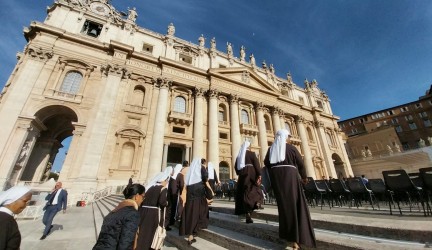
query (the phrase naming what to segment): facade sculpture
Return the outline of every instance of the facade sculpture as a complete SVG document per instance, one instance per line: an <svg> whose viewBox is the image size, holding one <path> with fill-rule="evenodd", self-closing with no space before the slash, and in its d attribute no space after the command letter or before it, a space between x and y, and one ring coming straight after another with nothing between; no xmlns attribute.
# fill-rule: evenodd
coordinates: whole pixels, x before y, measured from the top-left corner
<svg viewBox="0 0 432 250"><path fill-rule="evenodd" d="M136 8L135 7L131 9L128 9L128 17L127 19L133 22L135 22L138 15L136 11Z"/></svg>
<svg viewBox="0 0 432 250"><path fill-rule="evenodd" d="M102 189L108 186L121 185L133 174L135 182L144 183L167 166L202 157L213 163L221 181L236 178L233 166L242 141L249 139L252 148L262 162L270 142L274 141L274 133L281 128L290 129L292 136L291 142L303 154L308 176L349 176L353 174L345 149L342 135L336 130L338 117L332 113L329 100L316 93L308 91L291 81L289 90L287 80L274 75L270 81L267 73L257 67L252 53L249 64L233 58L231 44L227 43L227 54L216 50L216 38L211 38L209 50L203 49L205 40L202 35L196 45L176 37L174 24L169 24L165 35L136 26L134 33L123 32L125 25L136 19L135 9L130 9L127 18L110 6L112 11L96 20L90 8L80 8L65 1L54 1L47 14L58 17L47 19L44 23L32 22L25 32L28 43L6 86L0 105L0 187L4 188L17 162L22 163L22 171L16 171L16 181L39 181L46 177L47 163L52 162L67 137L72 139L58 179L70 188L70 194ZM298 95L314 102L321 101L324 108L312 112L313 108L310 104L297 102ZM81 29L71 30L70 26L85 26L100 28L104 33L82 33ZM144 42L147 54L142 53L143 44L135 41L151 41L151 45ZM326 137L331 137L334 145L328 146ZM59 31L67 32L69 36L58 36ZM245 51L243 45L240 52L243 59ZM41 161L25 161L33 158ZM308 138L313 134L314 142Z"/></svg>
<svg viewBox="0 0 432 250"><path fill-rule="evenodd" d="M243 46L241 46L240 51L240 59L241 61L245 61L245 47Z"/></svg>

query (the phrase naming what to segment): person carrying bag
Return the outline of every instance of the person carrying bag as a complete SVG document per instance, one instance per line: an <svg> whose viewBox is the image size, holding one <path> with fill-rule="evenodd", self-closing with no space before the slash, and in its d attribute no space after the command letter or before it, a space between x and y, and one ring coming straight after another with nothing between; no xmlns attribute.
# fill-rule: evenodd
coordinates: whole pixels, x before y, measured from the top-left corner
<svg viewBox="0 0 432 250"><path fill-rule="evenodd" d="M165 217L166 209L165 207L164 212L162 218L162 224L161 222L160 211L160 207L158 210L159 220L159 224L155 232L151 246L152 249L157 249L155 250L161 249L164 243L164 239L166 238L166 230L163 226L165 222Z"/></svg>

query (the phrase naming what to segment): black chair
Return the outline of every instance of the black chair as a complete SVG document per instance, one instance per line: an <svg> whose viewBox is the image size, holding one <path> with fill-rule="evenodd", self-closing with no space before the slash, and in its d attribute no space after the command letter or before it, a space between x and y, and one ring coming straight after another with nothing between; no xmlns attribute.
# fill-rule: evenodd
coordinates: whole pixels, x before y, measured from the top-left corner
<svg viewBox="0 0 432 250"><path fill-rule="evenodd" d="M347 202L347 201L351 201L349 207L353 206L352 205L352 195L350 190L348 189L343 181L339 179L330 179L329 181L331 190L333 191L333 198L336 200L336 206L338 202L340 206L341 206Z"/></svg>
<svg viewBox="0 0 432 250"><path fill-rule="evenodd" d="M424 194L426 197L428 210L432 213L429 203L432 205L432 198L431 200L432 192L432 167L428 167L430 168L423 168L419 169L420 178L422 179Z"/></svg>
<svg viewBox="0 0 432 250"><path fill-rule="evenodd" d="M378 210L379 208L379 204L376 199L372 190L368 189L365 185L361 177L355 177L353 178L348 178L346 182L350 190L353 195L354 201L357 208L362 205L361 202L362 201L364 197L368 197L373 210L375 210L374 204L375 202L378 206Z"/></svg>
<svg viewBox="0 0 432 250"><path fill-rule="evenodd" d="M327 191L318 187L315 181L312 177L307 177L308 183L303 185L305 192L305 194L309 202L309 204L313 206L314 204L314 200L317 205L318 205L317 199L319 195L319 197L321 206L321 210L322 209L324 202L324 196L327 196Z"/></svg>
<svg viewBox="0 0 432 250"><path fill-rule="evenodd" d="M422 178L421 179L419 171L418 173L408 173L408 175L415 186L420 187L424 188L422 187L424 186Z"/></svg>
<svg viewBox="0 0 432 250"><path fill-rule="evenodd" d="M331 189L327 183L328 183L327 180L315 180L315 182L318 188L326 190L326 195L330 208L333 206L333 198L332 200L333 193ZM331 205L330 203L331 201Z"/></svg>
<svg viewBox="0 0 432 250"><path fill-rule="evenodd" d="M369 179L367 184L366 185L368 189L372 190L374 194L377 199L383 201L387 201L386 197L387 189L383 180L379 178L377 179Z"/></svg>
<svg viewBox="0 0 432 250"><path fill-rule="evenodd" d="M396 201L399 209L400 214L402 215L402 211L400 207L400 201L404 198L406 198L408 203L409 203L410 211L412 211L412 197L417 198L422 205L423 210L426 217L427 213L425 209L423 197L423 191L421 187L415 186L408 175L405 170L391 170L389 171L384 171L382 172L386 186L389 191L389 194L393 202ZM390 206L390 214L392 214L391 203Z"/></svg>

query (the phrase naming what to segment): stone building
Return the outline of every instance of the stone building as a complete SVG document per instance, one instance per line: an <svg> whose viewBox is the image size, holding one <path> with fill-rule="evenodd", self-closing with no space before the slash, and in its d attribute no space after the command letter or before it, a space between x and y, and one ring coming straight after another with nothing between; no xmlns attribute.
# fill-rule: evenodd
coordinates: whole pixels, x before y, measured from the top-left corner
<svg viewBox="0 0 432 250"><path fill-rule="evenodd" d="M75 192L99 189L112 185L125 184L131 175L135 181L145 182L167 166L202 156L214 164L222 180L235 178L234 161L241 144L246 138L250 141L261 162L278 129L287 127L293 135L292 142L303 155L309 176L316 178L352 174L341 133L337 124L338 117L333 115L328 96L319 89L316 81L305 81L305 87L300 87L293 82L290 74L285 78L276 77L273 65L257 66L253 54L247 59L243 45L237 58L230 43L226 43L227 52L217 51L215 37L207 45L204 36L198 37L198 44L193 44L175 36L175 24L169 24L166 33L162 34L140 27L135 23L138 15L135 7L125 16L106 1L74 0L57 0L47 10L45 22L33 22L23 32L28 42L2 92L0 102L0 185L4 188L24 181L39 182L49 170L64 139L73 136L60 175L60 181Z"/></svg>

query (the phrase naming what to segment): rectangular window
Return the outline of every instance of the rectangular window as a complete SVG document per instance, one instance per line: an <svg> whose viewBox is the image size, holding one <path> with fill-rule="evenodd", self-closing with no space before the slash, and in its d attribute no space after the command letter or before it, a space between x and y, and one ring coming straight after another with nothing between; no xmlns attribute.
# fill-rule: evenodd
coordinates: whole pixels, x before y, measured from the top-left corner
<svg viewBox="0 0 432 250"><path fill-rule="evenodd" d="M420 116L418 117L423 118L427 118L427 112L422 112L417 114Z"/></svg>
<svg viewBox="0 0 432 250"><path fill-rule="evenodd" d="M392 123L393 124L398 124L398 118L393 118L391 119Z"/></svg>
<svg viewBox="0 0 432 250"><path fill-rule="evenodd" d="M408 121L412 121L413 119L412 115L407 115L409 116L405 116L405 120Z"/></svg>
<svg viewBox="0 0 432 250"><path fill-rule="evenodd" d="M220 139L224 139L227 140L228 138L228 134L226 133L219 133L219 137Z"/></svg>
<svg viewBox="0 0 432 250"><path fill-rule="evenodd" d="M386 112L388 113L386 114L390 115L394 115L395 114L393 110L390 110Z"/></svg>
<svg viewBox="0 0 432 250"><path fill-rule="evenodd" d="M399 125L395 127L397 133L398 132L399 133L403 131L401 126Z"/></svg>
<svg viewBox="0 0 432 250"><path fill-rule="evenodd" d="M430 120L428 119L426 120L424 120L424 126L427 127L431 127L431 125L432 125Z"/></svg>
<svg viewBox="0 0 432 250"><path fill-rule="evenodd" d="M363 124L365 122L364 118L360 118L359 121L359 123Z"/></svg>
<svg viewBox="0 0 432 250"><path fill-rule="evenodd" d="M143 52L152 53L153 51L153 45L152 45L145 43L143 45Z"/></svg>
<svg viewBox="0 0 432 250"><path fill-rule="evenodd" d="M349 124L350 126L354 126L355 124L355 122L354 121L350 121Z"/></svg>
<svg viewBox="0 0 432 250"><path fill-rule="evenodd" d="M192 64L192 57L184 54L180 54L179 56L179 60L186 63L191 64Z"/></svg>
<svg viewBox="0 0 432 250"><path fill-rule="evenodd" d="M223 111L219 111L218 116L218 120L219 122L224 121L224 112Z"/></svg>
<svg viewBox="0 0 432 250"><path fill-rule="evenodd" d="M185 128L179 127L173 127L173 132L176 133L185 134Z"/></svg>
<svg viewBox="0 0 432 250"><path fill-rule="evenodd" d="M422 104L420 103L416 103L415 105L416 109L422 108Z"/></svg>
<svg viewBox="0 0 432 250"><path fill-rule="evenodd" d="M417 128L416 123L409 123L409 126L411 130L416 130Z"/></svg>
<svg viewBox="0 0 432 250"><path fill-rule="evenodd" d="M227 68L225 65L221 64L219 64L219 68Z"/></svg>
<svg viewBox="0 0 432 250"><path fill-rule="evenodd" d="M405 112L409 111L408 107L407 106L405 107L400 108L401 112Z"/></svg>
<svg viewBox="0 0 432 250"><path fill-rule="evenodd" d="M354 128L350 131L352 131L352 134L354 134L358 132L358 130Z"/></svg>
<svg viewBox="0 0 432 250"><path fill-rule="evenodd" d="M321 109L323 109L323 105L321 101L317 101L317 106Z"/></svg>

